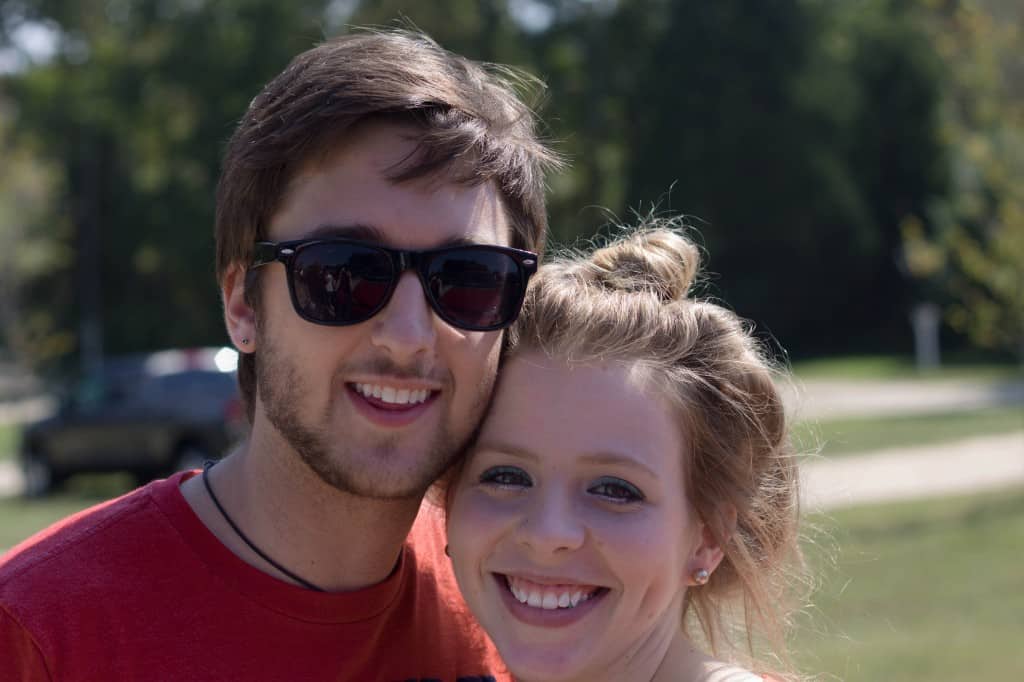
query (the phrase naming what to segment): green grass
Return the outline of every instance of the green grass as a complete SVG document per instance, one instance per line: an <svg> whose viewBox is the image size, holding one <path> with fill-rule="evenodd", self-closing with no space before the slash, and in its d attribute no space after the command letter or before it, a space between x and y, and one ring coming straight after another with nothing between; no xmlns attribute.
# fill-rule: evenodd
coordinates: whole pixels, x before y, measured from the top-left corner
<svg viewBox="0 0 1024 682"><path fill-rule="evenodd" d="M62 492L37 500L28 500L21 497L0 497L0 553L56 521L78 511L124 493L133 487L133 478L124 474L104 474L100 475L83 475L71 478Z"/></svg>
<svg viewBox="0 0 1024 682"><path fill-rule="evenodd" d="M1024 546L1024 490L864 508L840 512L817 522L835 528L836 562L833 567L826 551L811 547L810 558L823 571L824 579L805 627L795 637L796 656L806 671L849 682L922 682L936 680L947 682L1024 679L1024 573L1021 569L1021 550Z"/></svg>
<svg viewBox="0 0 1024 682"><path fill-rule="evenodd" d="M854 509L811 520L830 530L833 540L808 547L809 559L823 579L813 599L814 607L793 640L797 658L806 672L822 674L819 679L852 682L964 682L1024 679L1024 647L1019 646L1024 625L1024 572L1020 568L1020 550L1024 545L1024 490ZM39 502L0 498L0 548L7 548L54 521L121 491L129 482L115 477L85 479L68 492Z"/></svg>
<svg viewBox="0 0 1024 682"><path fill-rule="evenodd" d="M820 452L825 455L837 455L862 452L891 447L937 444L970 437L1024 431L1024 404L1005 407L994 407L964 412L838 419L799 423L794 428L794 437L799 449L805 452Z"/></svg>
<svg viewBox="0 0 1024 682"><path fill-rule="evenodd" d="M0 424L0 462L7 460L12 459L18 447L20 432L20 425L14 424Z"/></svg>
<svg viewBox="0 0 1024 682"><path fill-rule="evenodd" d="M793 362L793 372L801 379L869 380L888 379L910 379L947 380L956 379L1001 380L1024 379L1024 368L1021 364L949 360L942 367L925 371L918 370L912 357L895 355L873 356L842 356Z"/></svg>

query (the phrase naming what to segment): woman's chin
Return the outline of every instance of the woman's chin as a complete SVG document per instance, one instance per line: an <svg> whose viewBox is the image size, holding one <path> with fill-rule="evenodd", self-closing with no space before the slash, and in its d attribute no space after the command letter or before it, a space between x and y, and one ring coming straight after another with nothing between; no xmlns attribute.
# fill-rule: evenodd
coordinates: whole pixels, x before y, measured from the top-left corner
<svg viewBox="0 0 1024 682"><path fill-rule="evenodd" d="M589 652L580 651L578 647L525 645L517 644L503 647L498 645L499 652L517 682L563 682L580 679L597 679L592 676L587 677L585 664L590 656Z"/></svg>
<svg viewBox="0 0 1024 682"><path fill-rule="evenodd" d="M593 666L596 658L603 658L600 643L607 635L607 627L611 621L609 609L613 599L613 592L606 587L579 584L575 589L563 589L562 606L551 604L544 608L537 604L537 594L528 604L513 595L507 575L493 573L494 581L487 593L487 608L482 610L490 616L481 620L516 680L560 681L595 678L586 674Z"/></svg>

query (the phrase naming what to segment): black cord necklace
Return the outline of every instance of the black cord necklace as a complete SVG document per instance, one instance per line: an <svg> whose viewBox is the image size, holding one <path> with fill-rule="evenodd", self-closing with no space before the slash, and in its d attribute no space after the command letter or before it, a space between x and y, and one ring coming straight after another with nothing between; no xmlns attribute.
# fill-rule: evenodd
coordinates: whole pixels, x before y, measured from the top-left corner
<svg viewBox="0 0 1024 682"><path fill-rule="evenodd" d="M327 591L305 580L291 572L275 561L257 547L253 543L241 530L229 516L214 493L208 478L208 471L214 466L215 462L210 461L205 463L202 474L202 480L211 499L223 517L234 531L246 544L252 550L265 561L286 576L308 589L319 592Z"/></svg>

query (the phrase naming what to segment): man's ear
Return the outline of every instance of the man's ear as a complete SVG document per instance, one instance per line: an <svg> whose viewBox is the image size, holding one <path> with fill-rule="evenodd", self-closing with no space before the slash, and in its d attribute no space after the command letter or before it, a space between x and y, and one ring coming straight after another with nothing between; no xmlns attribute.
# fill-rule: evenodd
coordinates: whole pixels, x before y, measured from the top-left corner
<svg viewBox="0 0 1024 682"><path fill-rule="evenodd" d="M234 265L227 271L221 281L221 292L224 308L225 323L227 331L235 347L241 352L246 353L254 351L256 346L256 335L255 314L253 309L246 300L245 292L246 278L246 269L240 265Z"/></svg>

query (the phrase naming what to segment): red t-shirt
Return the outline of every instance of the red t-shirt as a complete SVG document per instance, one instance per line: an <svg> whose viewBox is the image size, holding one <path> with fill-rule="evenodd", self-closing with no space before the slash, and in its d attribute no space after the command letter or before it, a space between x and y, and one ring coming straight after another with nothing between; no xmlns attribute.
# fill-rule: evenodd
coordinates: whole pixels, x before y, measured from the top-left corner
<svg viewBox="0 0 1024 682"><path fill-rule="evenodd" d="M510 679L494 648L466 610L443 550L445 540L441 513L429 504L422 508L394 573L380 584L351 593L316 593L275 579L241 561L218 541L193 513L178 489L189 473L182 473L72 516L15 547L0 560L0 681L153 680L352 680L470 682Z"/></svg>

